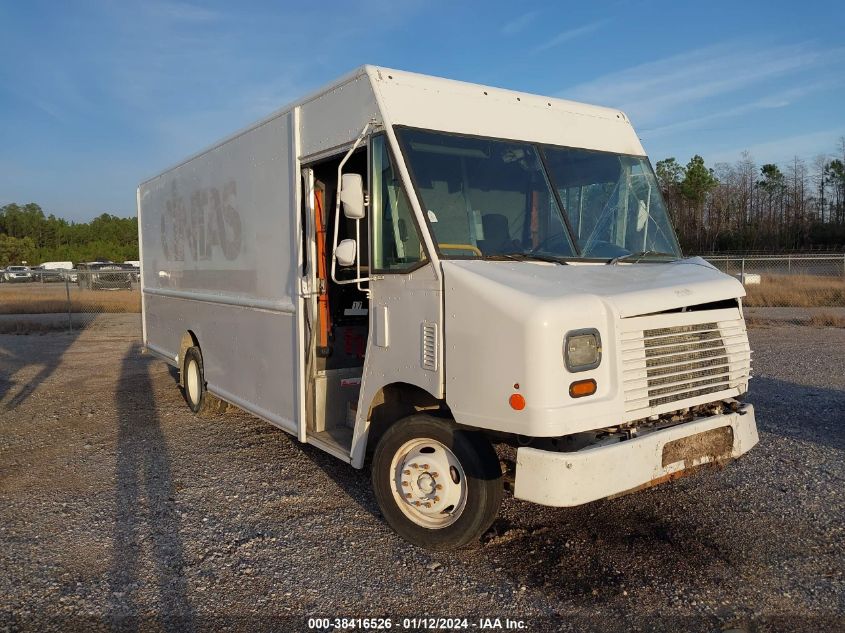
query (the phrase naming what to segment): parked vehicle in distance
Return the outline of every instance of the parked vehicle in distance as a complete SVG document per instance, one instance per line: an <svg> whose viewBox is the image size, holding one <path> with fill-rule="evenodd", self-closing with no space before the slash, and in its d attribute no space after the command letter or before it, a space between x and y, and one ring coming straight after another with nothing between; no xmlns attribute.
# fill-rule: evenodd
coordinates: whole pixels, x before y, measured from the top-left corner
<svg viewBox="0 0 845 633"><path fill-rule="evenodd" d="M32 268L33 281L39 281L43 283L50 282L59 282L64 281L67 275L67 271L73 269L73 264L69 261L48 261Z"/></svg>
<svg viewBox="0 0 845 633"><path fill-rule="evenodd" d="M61 270L55 269L46 269L39 265L32 268L31 271L33 281L42 283L53 282L60 282L65 280Z"/></svg>
<svg viewBox="0 0 845 633"><path fill-rule="evenodd" d="M129 267L109 261L97 261L93 262L79 262L76 268L77 284L79 288L94 290L119 289L131 289L132 277L132 271Z"/></svg>
<svg viewBox="0 0 845 633"><path fill-rule="evenodd" d="M437 550L457 548L479 538L495 519L506 488L517 498L551 506L574 506L659 484L744 455L759 441L753 406L742 402L750 376L750 351L742 309L743 285L699 258L683 258L653 168L627 116L618 110L370 66L366 66L141 184L137 192L141 253L144 348L178 368L186 400L193 412L216 411L221 402L230 402L360 469L370 461L374 494L386 521L411 544Z"/></svg>
<svg viewBox="0 0 845 633"><path fill-rule="evenodd" d="M46 269L41 266L36 266L31 269L33 281L42 283L53 282L60 282L64 281L63 271L56 269Z"/></svg>
<svg viewBox="0 0 845 633"><path fill-rule="evenodd" d="M132 279L135 283L140 281L140 260L127 260L123 262L124 266L128 266L131 267L132 273Z"/></svg>
<svg viewBox="0 0 845 633"><path fill-rule="evenodd" d="M28 266L7 266L2 272L2 281L9 283L24 283L33 281L33 276L31 270Z"/></svg>

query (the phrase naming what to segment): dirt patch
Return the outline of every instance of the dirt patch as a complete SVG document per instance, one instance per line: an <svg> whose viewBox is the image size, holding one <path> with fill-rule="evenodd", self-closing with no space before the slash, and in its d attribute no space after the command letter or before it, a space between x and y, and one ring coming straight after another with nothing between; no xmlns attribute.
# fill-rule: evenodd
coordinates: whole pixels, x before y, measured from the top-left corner
<svg viewBox="0 0 845 633"><path fill-rule="evenodd" d="M714 461L731 456L734 439L732 427L721 427L691 436L671 441L664 446L662 454L662 467L678 462L684 462L684 468L688 468L694 465L703 458L708 457Z"/></svg>

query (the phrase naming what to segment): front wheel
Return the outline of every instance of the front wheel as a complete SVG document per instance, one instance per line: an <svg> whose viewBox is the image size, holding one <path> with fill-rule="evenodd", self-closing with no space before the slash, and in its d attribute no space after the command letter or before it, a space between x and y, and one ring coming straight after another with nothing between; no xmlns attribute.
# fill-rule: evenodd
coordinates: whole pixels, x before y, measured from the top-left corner
<svg viewBox="0 0 845 633"><path fill-rule="evenodd" d="M418 413L399 421L388 429L379 441L372 462L372 483L376 498L387 521L398 534L415 545L432 550L449 550L459 548L477 540L489 527L497 515L503 496L502 475L498 458L488 439L479 432L460 428L453 422Z"/></svg>

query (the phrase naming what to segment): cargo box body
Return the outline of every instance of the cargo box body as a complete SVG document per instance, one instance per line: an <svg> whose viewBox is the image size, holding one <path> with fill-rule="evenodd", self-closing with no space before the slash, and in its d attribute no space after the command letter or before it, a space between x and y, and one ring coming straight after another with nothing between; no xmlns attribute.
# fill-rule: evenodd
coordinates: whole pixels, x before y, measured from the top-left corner
<svg viewBox="0 0 845 633"><path fill-rule="evenodd" d="M446 547L463 543L495 514L490 506L466 510L484 519L457 521L479 486L493 505L501 497L499 465L489 443L506 442L517 448L513 487L517 497L552 505L575 505L668 480L707 464L741 456L758 441L753 408L737 401L748 389L750 354L741 305L743 286L698 258L682 258L654 173L631 123L619 110L370 66L365 66L140 184L138 190L144 347L178 368L189 404L197 411L203 392L236 405L361 469L374 443L374 489L390 524L414 543ZM477 451L488 460L488 476L467 488L459 463L460 451ZM429 429L430 435L399 442L404 429ZM470 449L452 437L472 429Z"/></svg>

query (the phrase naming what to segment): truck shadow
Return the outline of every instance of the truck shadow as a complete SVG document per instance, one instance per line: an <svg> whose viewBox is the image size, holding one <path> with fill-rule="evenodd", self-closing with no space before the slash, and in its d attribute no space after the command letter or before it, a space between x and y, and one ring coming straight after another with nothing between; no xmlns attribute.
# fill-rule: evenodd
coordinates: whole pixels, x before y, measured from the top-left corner
<svg viewBox="0 0 845 633"><path fill-rule="evenodd" d="M754 404L758 427L762 431L789 438L811 442L845 451L845 390L837 390L814 386L803 385L765 377L755 377L751 380L748 401Z"/></svg>
<svg viewBox="0 0 845 633"><path fill-rule="evenodd" d="M299 444L297 440L290 438L309 460L324 473L353 501L361 508L380 521L384 520L372 490L370 477L371 471L368 463L363 469L357 469L316 447L306 444Z"/></svg>
<svg viewBox="0 0 845 633"><path fill-rule="evenodd" d="M134 343L123 358L119 381L116 390L116 406L119 423L117 438L115 478L115 516L113 532L113 554L109 573L110 603L108 607L108 619L115 630L132 630L147 629L151 625L148 606L141 604L141 596L152 582L157 593L158 626L168 631L192 631L195 627L194 613L187 597L187 584L183 574L184 550L180 535L170 457L157 413L149 366L153 359L140 355L140 343ZM154 577L148 581L148 573L140 570L150 566L154 571ZM140 418L137 411L143 411L147 414Z"/></svg>
<svg viewBox="0 0 845 633"><path fill-rule="evenodd" d="M499 520L485 537L479 555L505 577L522 604L533 603L551 607L558 617L564 617L573 630L634 631L628 620L644 601L652 613L659 614L647 628L653 631L722 630L727 623L742 621L743 610L720 608L710 613L687 612L687 618L681 618L678 608L679 596L694 604L697 596L723 593L741 604L742 588L734 587L752 555L742 549L742 530L751 530L748 526L715 527L710 521L696 523L695 516L681 519L669 512L663 514L659 497L666 497L665 490L640 493L639 501L618 499L544 513L556 517L539 527Z"/></svg>
<svg viewBox="0 0 845 633"><path fill-rule="evenodd" d="M681 596L729 599L731 607L719 607L711 623L716 631L725 623L752 616L755 608L743 606L758 589L747 580L756 575L778 576L782 568L806 557L807 544L826 540L825 527L803 519L803 514L782 514L783 503L811 506L822 496L833 496L836 485L806 487L804 475L773 477L769 474L783 467L784 441L798 440L841 451L845 446L842 412L845 408L845 391L801 385L767 378L755 378L748 400L754 403L761 443L745 457L723 468L706 469L692 477L620 498L598 501L574 508L542 509L542 520L533 519L532 505L508 498L500 516L483 539L479 554L503 572L514 586L524 586L561 605L582 605L586 601L601 610L625 608L626 601L639 601L645 594L656 608L670 608ZM808 468L801 456L799 446L795 460ZM827 453L829 460L837 461L836 453Z"/></svg>
<svg viewBox="0 0 845 633"><path fill-rule="evenodd" d="M808 386L766 378L755 378L749 399L755 406L762 444L744 459L722 468L704 469L696 476L632 495L573 508L543 509L518 500L507 499L501 515L476 548L445 555L418 550L420 558L437 560L448 566L474 565L480 559L505 577L523 601L545 608L550 604L574 624L582 618L583 629L629 630L625 617L645 595L661 611L677 613L678 602L719 598L713 612L656 620L653 630L714 630L755 621L759 587L747 579L759 573L777 577L779 568L806 557L806 544L820 539L819 528L811 522L785 517L773 524L769 518L778 511L765 506L784 502L776 496L799 494L786 482L771 488L771 479L758 480L760 472L776 470L779 450L767 445L793 439L841 450L845 447L842 413L845 408L845 391ZM386 527L371 490L368 469L357 471L312 447L302 447L303 452L352 500ZM585 604L613 617L596 620Z"/></svg>

